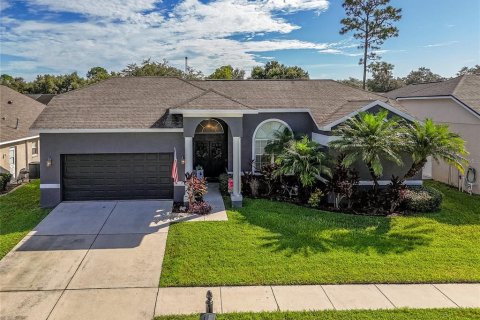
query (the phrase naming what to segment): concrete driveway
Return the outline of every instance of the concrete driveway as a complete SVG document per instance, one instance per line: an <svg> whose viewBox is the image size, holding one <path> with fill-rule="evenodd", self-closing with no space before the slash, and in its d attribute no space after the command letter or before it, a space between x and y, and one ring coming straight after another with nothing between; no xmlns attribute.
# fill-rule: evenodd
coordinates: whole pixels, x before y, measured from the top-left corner
<svg viewBox="0 0 480 320"><path fill-rule="evenodd" d="M171 213L172 201L93 201L91 202L64 202L59 205L26 237L8 254L0 262L0 319L151 319L155 309L155 304Z"/></svg>

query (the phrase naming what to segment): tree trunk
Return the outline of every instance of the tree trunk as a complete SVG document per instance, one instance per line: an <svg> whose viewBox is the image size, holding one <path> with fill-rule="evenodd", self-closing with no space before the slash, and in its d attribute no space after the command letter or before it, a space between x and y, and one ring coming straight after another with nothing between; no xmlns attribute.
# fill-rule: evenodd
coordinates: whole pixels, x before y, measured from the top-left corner
<svg viewBox="0 0 480 320"><path fill-rule="evenodd" d="M405 174L404 179L405 180L411 178L417 174L419 170L420 170L423 168L427 161L427 159L423 159L419 162L413 163L407 173Z"/></svg>
<svg viewBox="0 0 480 320"><path fill-rule="evenodd" d="M363 66L363 83L362 85L364 91L366 88L366 80L367 66L367 62L368 44L368 35L369 37L368 30L368 19L367 17L365 29L366 30L365 34L364 47Z"/></svg>
<svg viewBox="0 0 480 320"><path fill-rule="evenodd" d="M369 172L372 178L372 180L374 184L373 189L376 194L379 186L378 181L378 177L375 173L370 163L367 164Z"/></svg>

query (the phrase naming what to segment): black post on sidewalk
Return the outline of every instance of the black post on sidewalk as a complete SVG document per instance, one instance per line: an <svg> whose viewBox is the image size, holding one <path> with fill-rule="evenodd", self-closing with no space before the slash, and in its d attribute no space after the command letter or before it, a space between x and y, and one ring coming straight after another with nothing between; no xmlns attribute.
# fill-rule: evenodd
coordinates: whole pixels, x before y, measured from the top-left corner
<svg viewBox="0 0 480 320"><path fill-rule="evenodd" d="M211 291L209 290L208 289L206 296L206 303L205 301L206 307L206 313L201 314L200 316L200 320L216 320L216 315L213 311L213 295Z"/></svg>

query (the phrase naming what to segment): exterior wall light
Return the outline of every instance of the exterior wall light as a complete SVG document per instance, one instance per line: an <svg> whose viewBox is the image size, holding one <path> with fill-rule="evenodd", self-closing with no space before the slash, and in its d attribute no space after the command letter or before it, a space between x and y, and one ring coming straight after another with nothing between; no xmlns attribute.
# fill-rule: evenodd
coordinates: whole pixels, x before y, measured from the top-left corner
<svg viewBox="0 0 480 320"><path fill-rule="evenodd" d="M181 164L184 165L185 163L185 159L184 155L182 155L181 160Z"/></svg>
<svg viewBox="0 0 480 320"><path fill-rule="evenodd" d="M52 159L53 158L49 157L46 162L46 166L49 167L51 167L53 163L52 160Z"/></svg>

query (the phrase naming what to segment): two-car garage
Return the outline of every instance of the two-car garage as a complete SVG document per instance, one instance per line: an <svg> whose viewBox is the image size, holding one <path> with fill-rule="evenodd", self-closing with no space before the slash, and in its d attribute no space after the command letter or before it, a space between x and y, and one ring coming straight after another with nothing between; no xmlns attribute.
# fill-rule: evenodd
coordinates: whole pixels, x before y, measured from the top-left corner
<svg viewBox="0 0 480 320"><path fill-rule="evenodd" d="M61 156L62 168L62 177L61 181L62 197L63 201L94 200L118 200L141 199L173 199L173 184L171 176L171 172L173 157L172 153L98 153L96 154L65 154Z"/></svg>

